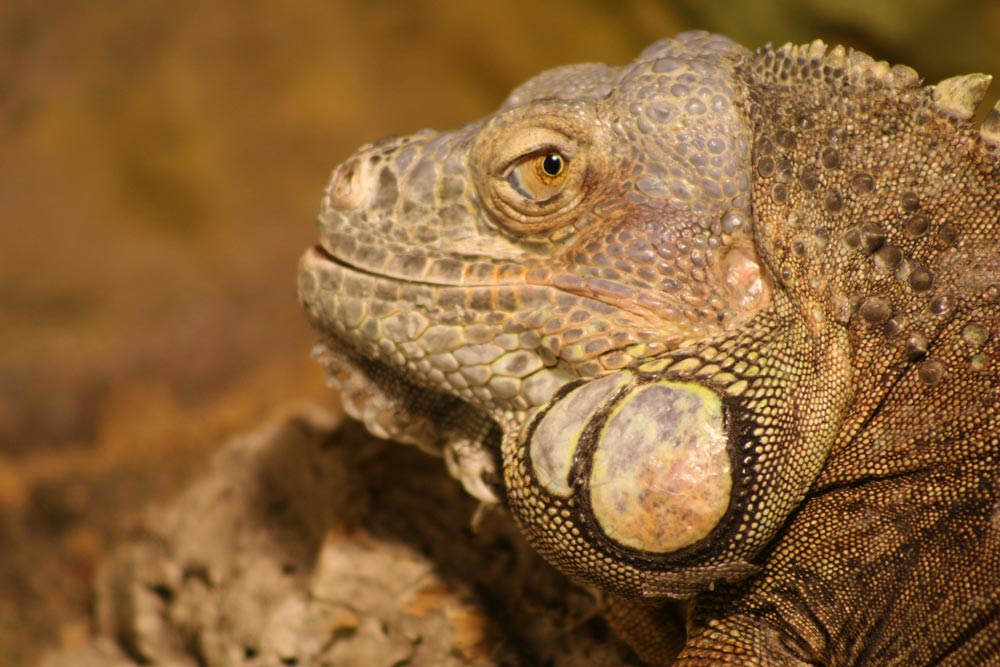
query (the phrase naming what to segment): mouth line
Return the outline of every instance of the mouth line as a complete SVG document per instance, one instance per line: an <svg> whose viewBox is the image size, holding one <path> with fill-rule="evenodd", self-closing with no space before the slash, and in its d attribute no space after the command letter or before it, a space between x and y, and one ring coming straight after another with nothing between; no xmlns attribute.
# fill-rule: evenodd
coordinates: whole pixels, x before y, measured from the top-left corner
<svg viewBox="0 0 1000 667"><path fill-rule="evenodd" d="M511 287L518 287L528 284L520 281L516 282L436 282L406 277L389 273L383 273L375 272L351 263L335 255L322 244L316 244L309 250L311 258L334 266L343 271L367 277L373 279L413 285L429 288L454 288L463 289Z"/></svg>
<svg viewBox="0 0 1000 667"><path fill-rule="evenodd" d="M336 267L341 270L352 273L367 276L374 279L391 280L402 282L404 279L388 275L373 272L348 262L336 256L321 244L314 244L310 250L311 258ZM435 286L440 286L433 283L422 283L419 281L407 280L407 282L426 285L430 287Z"/></svg>
<svg viewBox="0 0 1000 667"><path fill-rule="evenodd" d="M338 257L320 242L308 251L311 259L336 268L337 270L374 280L415 286L429 290L453 289L464 290L518 288L528 288L533 287L551 290L577 298L591 301L609 306L645 321L652 321L656 319L653 313L641 308L634 308L602 298L582 285L575 289L567 285L554 284L550 282L536 282L523 280L499 282L434 282L384 273L378 273L358 266Z"/></svg>

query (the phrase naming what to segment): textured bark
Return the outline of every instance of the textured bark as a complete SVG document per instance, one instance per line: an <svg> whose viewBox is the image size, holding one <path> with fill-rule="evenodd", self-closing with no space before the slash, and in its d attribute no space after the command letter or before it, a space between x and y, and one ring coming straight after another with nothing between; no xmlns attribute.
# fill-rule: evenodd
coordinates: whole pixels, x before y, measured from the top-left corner
<svg viewBox="0 0 1000 667"><path fill-rule="evenodd" d="M117 549L98 575L95 595L96 639L84 647L47 656L44 667L161 665L171 667L241 665L475 666L536 664L585 666L634 661L598 617L600 602L553 572L528 549L507 517L497 512L483 516L476 531L470 526L477 507L445 472L442 463L411 448L373 440L353 423L342 424L318 411L269 425L222 448L209 471L173 501L150 512L142 530Z"/></svg>

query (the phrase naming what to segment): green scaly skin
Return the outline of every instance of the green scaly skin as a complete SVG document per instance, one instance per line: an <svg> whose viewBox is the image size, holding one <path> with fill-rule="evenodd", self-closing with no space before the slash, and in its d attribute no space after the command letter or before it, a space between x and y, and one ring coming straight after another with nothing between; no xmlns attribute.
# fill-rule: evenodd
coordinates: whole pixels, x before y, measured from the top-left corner
<svg viewBox="0 0 1000 667"><path fill-rule="evenodd" d="M346 407L375 433L444 453L450 470L476 497L507 506L529 540L558 569L613 594L612 624L652 663L686 665L1000 665L1000 110L978 127L971 120L990 79L972 74L922 88L915 72L818 43L751 52L720 36L691 32L653 45L624 68L580 64L544 73L515 90L497 113L450 133L424 132L367 146L335 171L320 213L320 243L300 261L299 288L310 322L326 336L319 353L342 388ZM674 613L634 602L687 599Z"/></svg>

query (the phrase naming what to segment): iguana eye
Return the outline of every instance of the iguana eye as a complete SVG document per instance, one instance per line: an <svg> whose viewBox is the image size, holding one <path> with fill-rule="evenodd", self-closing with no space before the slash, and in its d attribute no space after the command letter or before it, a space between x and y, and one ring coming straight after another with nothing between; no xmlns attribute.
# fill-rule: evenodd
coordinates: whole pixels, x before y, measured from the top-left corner
<svg viewBox="0 0 1000 667"><path fill-rule="evenodd" d="M514 234L530 234L543 233L569 223L579 215L579 204L591 194L599 180L598 174L603 167L603 156L592 148L604 140L604 127L582 122L583 114L569 113L563 105L549 109L516 110L509 115L501 116L481 131L472 150L476 158L476 180L483 202L497 225Z"/></svg>
<svg viewBox="0 0 1000 667"><path fill-rule="evenodd" d="M538 202L545 202L558 194L564 186L568 169L568 159L556 151L549 151L545 153L529 156L516 163L507 174L507 180L511 187L526 198Z"/></svg>

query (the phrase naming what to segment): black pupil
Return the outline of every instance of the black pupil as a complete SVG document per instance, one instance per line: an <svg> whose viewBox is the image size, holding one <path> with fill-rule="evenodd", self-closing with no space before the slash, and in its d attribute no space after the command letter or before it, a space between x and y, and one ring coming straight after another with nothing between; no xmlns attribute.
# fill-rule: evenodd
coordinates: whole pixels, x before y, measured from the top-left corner
<svg viewBox="0 0 1000 667"><path fill-rule="evenodd" d="M558 153L550 153L545 156L542 165L543 171L548 175L553 177L559 175L563 168L563 159Z"/></svg>

